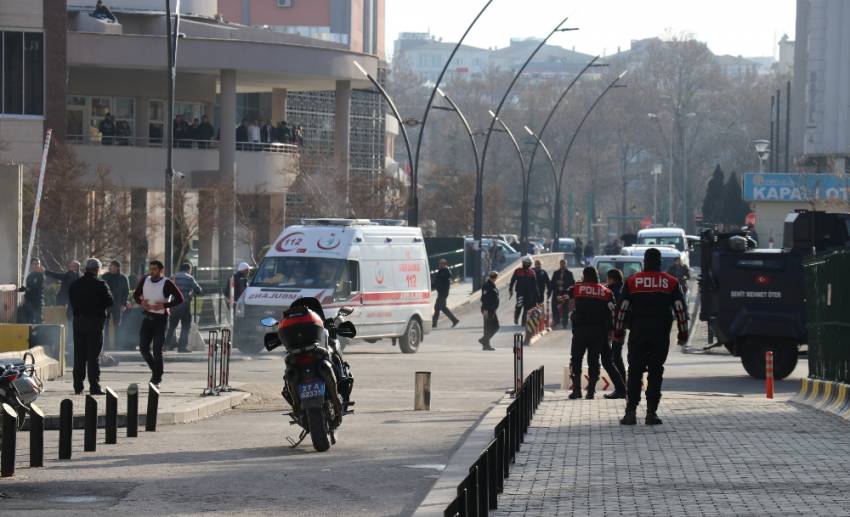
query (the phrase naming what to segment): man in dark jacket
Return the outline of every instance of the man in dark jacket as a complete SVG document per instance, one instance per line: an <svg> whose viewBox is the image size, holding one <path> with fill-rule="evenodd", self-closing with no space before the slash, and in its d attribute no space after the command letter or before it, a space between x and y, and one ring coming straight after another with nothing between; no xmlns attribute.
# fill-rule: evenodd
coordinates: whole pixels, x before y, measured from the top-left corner
<svg viewBox="0 0 850 517"><path fill-rule="evenodd" d="M249 140L247 121L246 119L242 119L241 124L237 127L235 131L236 147L237 150L248 150L250 146L246 145Z"/></svg>
<svg viewBox="0 0 850 517"><path fill-rule="evenodd" d="M72 283L69 288L68 297L73 311L75 340L73 376L74 391L77 395L82 393L87 373L91 395L104 395L99 383L100 377L99 358L103 345L103 331L108 309L113 305L113 299L107 284L98 277L101 266L100 260L92 258L87 261L84 275Z"/></svg>
<svg viewBox="0 0 850 517"><path fill-rule="evenodd" d="M249 264L245 262L241 262L238 266L237 271L233 276L232 280L233 284L233 298L232 302L235 304L239 299L244 291L247 287L249 280L250 269L251 269Z"/></svg>
<svg viewBox="0 0 850 517"><path fill-rule="evenodd" d="M513 274L509 286L509 300L516 291L517 298L514 314L514 325L519 324L520 313L522 315L522 326L525 326L528 311L536 305L539 301L538 296L537 277L535 271L531 266L532 262L531 257L525 256L522 260L522 267L516 269Z"/></svg>
<svg viewBox="0 0 850 517"><path fill-rule="evenodd" d="M197 138L199 148L204 149L208 147L209 143L208 142L215 136L215 131L207 116L208 115L203 115L200 123L197 129L196 140Z"/></svg>
<svg viewBox="0 0 850 517"><path fill-rule="evenodd" d="M569 306L565 298L568 289L576 283L572 272L568 269L566 260L560 260L560 268L552 274L551 281L551 302L552 318L556 325L560 323L565 330L568 326L569 316Z"/></svg>
<svg viewBox="0 0 850 517"><path fill-rule="evenodd" d="M25 280L25 285L20 290L24 292L23 317L19 319L19 323L24 323L39 324L43 322L43 314L44 296L43 292L45 279L44 269L39 258L32 258L30 266L30 271Z"/></svg>
<svg viewBox="0 0 850 517"><path fill-rule="evenodd" d="M624 425L636 425L636 409L640 402L643 371L648 371L646 391L647 411L645 425L657 425L662 423L656 413L660 401L664 367L669 350L669 341L674 314L678 327L678 345L687 344L688 337L687 314L682 290L676 278L661 271L661 252L655 248L649 248L644 255L644 270L629 277L626 281L617 308L614 332L614 340L623 341L625 330L629 328L628 345L628 397L625 415L619 422Z"/></svg>
<svg viewBox="0 0 850 517"><path fill-rule="evenodd" d="M577 283L568 290L567 297L575 301L575 308L572 315L573 331L570 368L573 387L569 399L581 399L582 363L586 351L588 355L588 384L586 392L586 399L594 399L595 389L600 373L600 359L615 388L614 393L605 398L623 398L625 394L625 384L623 379L613 366L608 338L612 327L613 311L615 307L614 297L610 290L599 283L598 273L593 266L584 267L582 282Z"/></svg>
<svg viewBox="0 0 850 517"><path fill-rule="evenodd" d="M117 260L112 260L109 266L109 271L102 275L102 280L104 280L109 288L113 298L113 305L110 311L109 317L110 323L107 328L104 338L107 349L117 349L118 345L118 333L123 317L124 312L128 304L130 292L128 277L121 272L121 263Z"/></svg>
<svg viewBox="0 0 850 517"><path fill-rule="evenodd" d="M452 327L454 327L460 322L450 310L447 306L447 298L449 294L452 278L446 259L440 259L438 271L434 275L433 287L437 294L432 321L432 328L436 328L439 316L442 311L452 322Z"/></svg>
<svg viewBox="0 0 850 517"><path fill-rule="evenodd" d="M551 287L549 275L543 268L541 260L534 260L534 267L536 278L538 293L538 300L542 303L546 300L547 292L551 297Z"/></svg>
<svg viewBox="0 0 850 517"><path fill-rule="evenodd" d="M499 306L499 290L495 283L498 276L497 272L493 270L489 275L481 290L481 309L484 322L484 332L483 337L479 339L484 351L491 351L495 350L490 343L491 338L497 333L500 327L497 315L497 311Z"/></svg>
<svg viewBox="0 0 850 517"><path fill-rule="evenodd" d="M607 271L607 286L611 291L614 297L616 303L618 303L621 295L624 284L623 273L618 269L614 268ZM623 352L623 341L612 340L611 347L612 362L623 379L627 379L627 371L623 359L622 350Z"/></svg>
<svg viewBox="0 0 850 517"><path fill-rule="evenodd" d="M174 277L174 282L183 295L184 299L183 303L174 307L169 317L169 325L166 339L166 343L170 350L173 346L173 341L178 323L181 328L180 335L176 345L178 353L189 353L188 344L189 334L192 323L191 302L194 296L202 293L202 289L191 274L192 268L191 264L187 262L182 264L179 271Z"/></svg>

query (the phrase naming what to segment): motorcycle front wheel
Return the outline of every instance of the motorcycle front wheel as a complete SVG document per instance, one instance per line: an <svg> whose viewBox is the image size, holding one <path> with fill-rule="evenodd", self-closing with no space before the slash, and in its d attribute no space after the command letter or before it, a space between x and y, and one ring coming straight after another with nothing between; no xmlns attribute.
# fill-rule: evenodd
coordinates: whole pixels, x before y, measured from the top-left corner
<svg viewBox="0 0 850 517"><path fill-rule="evenodd" d="M309 408L307 411L308 424L312 442L316 451L321 452L327 451L330 447L328 428L328 424L323 408Z"/></svg>

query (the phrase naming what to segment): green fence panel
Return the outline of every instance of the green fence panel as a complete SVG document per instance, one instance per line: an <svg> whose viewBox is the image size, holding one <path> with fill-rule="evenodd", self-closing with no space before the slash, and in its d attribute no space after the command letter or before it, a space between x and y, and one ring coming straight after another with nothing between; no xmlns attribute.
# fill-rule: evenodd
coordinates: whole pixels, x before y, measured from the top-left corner
<svg viewBox="0 0 850 517"><path fill-rule="evenodd" d="M813 378L846 383L850 383L850 250L839 250L813 256L803 262L805 274L808 339L809 376Z"/></svg>

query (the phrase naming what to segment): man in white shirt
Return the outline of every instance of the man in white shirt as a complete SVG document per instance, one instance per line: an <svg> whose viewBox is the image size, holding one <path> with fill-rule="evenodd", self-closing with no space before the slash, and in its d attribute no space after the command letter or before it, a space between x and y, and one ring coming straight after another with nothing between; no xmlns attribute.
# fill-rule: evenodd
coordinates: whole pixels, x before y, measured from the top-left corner
<svg viewBox="0 0 850 517"><path fill-rule="evenodd" d="M152 371L151 383L158 386L161 382L164 368L162 356L162 352L165 340L168 321L169 309L182 303L184 298L182 293L172 280L164 277L164 264L156 259L149 262L149 274L142 278L134 292L134 300L143 307L144 315L140 331L140 340L139 351Z"/></svg>

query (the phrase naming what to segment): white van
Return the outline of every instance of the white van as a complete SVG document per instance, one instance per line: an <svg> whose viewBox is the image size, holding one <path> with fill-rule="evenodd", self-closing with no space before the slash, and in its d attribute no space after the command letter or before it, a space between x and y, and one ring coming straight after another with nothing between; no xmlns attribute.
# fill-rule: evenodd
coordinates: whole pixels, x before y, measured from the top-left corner
<svg viewBox="0 0 850 517"><path fill-rule="evenodd" d="M372 342L384 338L398 339L401 351L414 354L431 326L423 324L429 319L431 308L430 276L424 240L420 229L394 225L380 225L368 220L340 219L307 219L302 224L286 228L265 256L248 286L236 304L233 342L242 352L255 353L263 348L263 337L266 331L258 321L265 316L279 317L292 301L302 297L316 297L321 303L328 316L341 306L352 306L356 311L348 318L357 327L357 338Z"/></svg>
<svg viewBox="0 0 850 517"><path fill-rule="evenodd" d="M680 228L649 228L638 231L636 245L647 247L671 246L678 250L681 258L684 265L689 266L689 241L685 231Z"/></svg>
<svg viewBox="0 0 850 517"><path fill-rule="evenodd" d="M635 245L633 246L623 247L621 251L622 255L634 257L640 257L641 262L646 251L651 248L657 249L661 254L661 270L666 272L677 258L682 258L688 254L683 254L675 247L671 245ZM685 264L687 263L683 260Z"/></svg>

